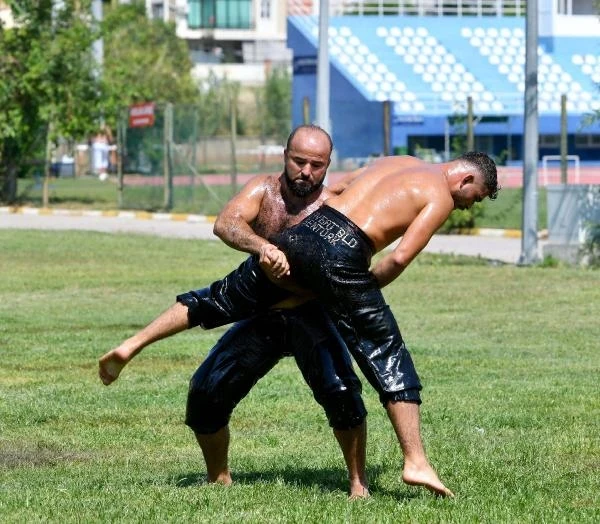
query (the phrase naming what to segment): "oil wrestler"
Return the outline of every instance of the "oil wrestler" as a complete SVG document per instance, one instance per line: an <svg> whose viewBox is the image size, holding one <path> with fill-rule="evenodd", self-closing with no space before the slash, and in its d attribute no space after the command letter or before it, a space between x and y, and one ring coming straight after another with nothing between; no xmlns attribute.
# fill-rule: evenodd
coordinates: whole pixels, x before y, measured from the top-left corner
<svg viewBox="0 0 600 524"><path fill-rule="evenodd" d="M286 230L273 239L273 245L262 247L260 257L249 258L234 273L211 285L206 294L193 292L177 297L188 309L190 323L210 327L248 315L286 297L284 286L297 292L299 286L310 291L320 299L362 371L376 390L394 428L404 455L403 480L409 484L421 485L439 495L452 496L452 492L442 483L427 460L420 436L420 394L421 384L394 317L379 290L397 278L424 247L454 209L466 209L485 198L495 199L499 189L495 164L486 154L468 153L450 162L433 164L411 157L389 157L378 160L353 180L341 194L331 198L318 210L297 225ZM387 254L370 270L371 257L400 237L400 241L395 249ZM261 273L257 261L266 272Z"/></svg>
<svg viewBox="0 0 600 524"><path fill-rule="evenodd" d="M186 424L192 428L203 453L209 481L227 484L232 482L228 459L230 437L229 420L236 405L243 399L258 380L271 370L283 356L293 356L316 400L323 408L342 451L348 472L350 498L363 498L369 495L365 470L366 452L366 410L361 397L361 384L353 369L345 346L324 311L317 302L294 298L231 327L212 349L191 379L186 410ZM215 233L231 247L257 255L264 246L271 246L266 239L305 218L333 194L322 184L330 161L332 145L329 135L318 127L302 125L290 135L284 156L285 160L284 173L279 176L260 176L253 179L224 207L215 224ZM151 324L100 359L100 378L107 385L116 380L125 365L149 343L190 327L187 307L178 302ZM196 294L209 293L200 289Z"/></svg>

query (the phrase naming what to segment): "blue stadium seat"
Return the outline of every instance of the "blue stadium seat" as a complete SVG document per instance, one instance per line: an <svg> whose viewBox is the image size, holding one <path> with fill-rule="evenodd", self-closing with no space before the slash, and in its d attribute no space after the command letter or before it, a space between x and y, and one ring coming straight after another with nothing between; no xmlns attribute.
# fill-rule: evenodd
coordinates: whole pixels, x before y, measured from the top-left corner
<svg viewBox="0 0 600 524"><path fill-rule="evenodd" d="M524 88L525 46L524 19L513 17L460 18L456 17L332 17L329 30L330 52L335 67L369 100L391 100L402 104L397 107L411 113L421 110L448 113L449 109L461 107L468 96L472 97L476 111L481 113L514 114L521 112ZM568 108L572 111L586 113L600 108L597 86L600 81L600 49L591 45L594 38L556 37L550 39L540 39L538 51L539 112L560 112L560 98L563 93L568 95ZM316 47L318 32L314 18L313 25L304 22L303 31L311 26L310 35Z"/></svg>

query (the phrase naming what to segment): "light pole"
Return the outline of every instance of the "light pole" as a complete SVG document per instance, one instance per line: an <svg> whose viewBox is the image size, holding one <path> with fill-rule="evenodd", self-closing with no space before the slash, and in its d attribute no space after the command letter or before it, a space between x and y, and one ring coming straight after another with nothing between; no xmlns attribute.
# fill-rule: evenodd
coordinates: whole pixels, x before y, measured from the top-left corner
<svg viewBox="0 0 600 524"><path fill-rule="evenodd" d="M329 10L329 4L328 0L320 0L318 44L317 70L316 119L318 125L330 134L330 112L329 108L330 88L328 42Z"/></svg>
<svg viewBox="0 0 600 524"><path fill-rule="evenodd" d="M538 137L538 76L538 0L528 0L526 7L526 58L525 67L524 128L523 197L521 254L519 260L519 265L530 265L538 261L537 217L537 199Z"/></svg>

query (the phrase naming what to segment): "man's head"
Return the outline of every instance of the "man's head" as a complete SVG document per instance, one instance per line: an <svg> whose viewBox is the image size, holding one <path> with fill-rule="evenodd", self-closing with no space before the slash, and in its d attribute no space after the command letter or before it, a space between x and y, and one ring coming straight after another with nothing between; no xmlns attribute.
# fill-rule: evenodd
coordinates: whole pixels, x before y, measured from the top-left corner
<svg viewBox="0 0 600 524"><path fill-rule="evenodd" d="M331 138L327 132L315 125L303 125L296 128L289 136L284 153L284 174L287 185L294 195L304 197L318 190L322 185L330 163L333 146Z"/></svg>
<svg viewBox="0 0 600 524"><path fill-rule="evenodd" d="M478 152L468 152L455 159L452 163L451 174L455 177L456 185L452 195L455 202L455 208L462 209L470 208L475 202L479 202L488 197L493 200L496 199L500 187L497 180L497 171L495 163L487 154Z"/></svg>

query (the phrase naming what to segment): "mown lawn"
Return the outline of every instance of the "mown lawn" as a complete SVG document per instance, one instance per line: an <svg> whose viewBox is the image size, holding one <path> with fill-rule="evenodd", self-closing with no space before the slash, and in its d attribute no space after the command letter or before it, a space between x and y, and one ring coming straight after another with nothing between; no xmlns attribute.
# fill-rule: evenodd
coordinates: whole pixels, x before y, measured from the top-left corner
<svg viewBox="0 0 600 524"><path fill-rule="evenodd" d="M1 522L300 522L304 523L479 522L600 522L600 398L598 389L600 324L600 272L570 268L488 266L480 260L423 255L385 291L423 380L422 431L428 454L443 480L458 495L452 500L440 500L399 480L403 460L390 425L370 385L362 380L368 410L368 469L372 497L367 501L347 502L345 468L329 427L291 359L284 359L238 407L232 420L231 466L236 483L230 488L205 485L202 459L191 432L183 423L188 378L223 331L191 330L149 347L126 368L117 382L105 388L97 377L97 358L172 304L176 293L206 284L235 266L244 256L217 242L75 232L0 231L0 492Z"/></svg>
<svg viewBox="0 0 600 524"><path fill-rule="evenodd" d="M164 190L161 177L148 177L159 185L125 186L120 198L116 177L111 176L109 180L102 181L92 176L83 176L76 178L51 178L49 185L49 207L54 208L82 210L87 209L110 210L118 209L120 200L122 209L131 210L162 211L165 203ZM170 211L178 213L190 213L210 215L216 215L233 194L231 185L217 186L204 185L202 177L198 176L195 180L195 185L177 186L173 187L173 207ZM42 207L42 187L41 180L29 179L20 179L18 185L18 205Z"/></svg>

